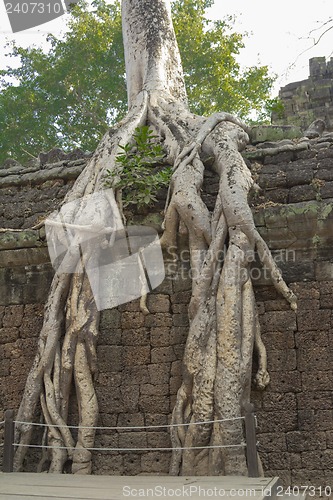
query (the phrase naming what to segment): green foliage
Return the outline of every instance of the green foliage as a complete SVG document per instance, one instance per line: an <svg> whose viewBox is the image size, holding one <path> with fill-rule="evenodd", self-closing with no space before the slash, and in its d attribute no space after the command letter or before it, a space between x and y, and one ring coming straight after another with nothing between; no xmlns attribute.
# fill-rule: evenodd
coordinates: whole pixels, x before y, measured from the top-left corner
<svg viewBox="0 0 333 500"><path fill-rule="evenodd" d="M254 66L242 70L236 59L237 55L244 46L244 36L232 31L233 19L229 17L223 20L212 22L206 18L205 11L215 2L204 0L176 0L173 4L173 21L181 54L189 100L192 111L201 115L207 115L219 111L231 112L244 119L253 111L261 111L270 93L275 78L269 75L268 66Z"/></svg>
<svg viewBox="0 0 333 500"><path fill-rule="evenodd" d="M47 37L47 53L41 48L32 47L25 49L12 44L10 54L20 60L20 66L1 71L0 118L1 137L0 142L0 163L10 156L22 161L29 159L25 151L37 156L40 151L58 147L69 149L79 146L86 150L94 150L104 132L116 121L124 115L127 109L124 61L121 28L120 2L107 3L103 0L95 0L91 11L83 1L72 8L67 32L62 40L51 35Z"/></svg>
<svg viewBox="0 0 333 500"><path fill-rule="evenodd" d="M125 208L131 205L137 205L139 209L151 205L157 201L156 194L158 190L169 185L172 173L171 167L166 167L162 164L165 154L160 143L156 142L157 138L148 126L137 127L133 136L133 143L120 146L122 152L116 156L116 168L112 171L108 171L105 182L105 187L111 187L122 190L122 195L123 205Z"/></svg>
<svg viewBox="0 0 333 500"><path fill-rule="evenodd" d="M120 0L94 0L91 7L82 0L72 7L68 23L68 30L62 39L49 34L45 48L21 48L14 44L10 46L10 54L19 60L19 66L0 71L1 90L0 95L0 164L9 156L23 162L42 151L57 147L68 149L79 146L86 150L93 151L104 132L125 114L127 106L124 57L122 42ZM199 114L208 115L215 111L230 111L244 118L253 109L261 109L268 98L273 80L268 73L267 67L251 67L242 72L235 58L244 44L242 35L232 32L232 19L210 22L206 17L206 9L213 4L213 0L175 0L172 4L174 25L182 57L191 110Z"/></svg>

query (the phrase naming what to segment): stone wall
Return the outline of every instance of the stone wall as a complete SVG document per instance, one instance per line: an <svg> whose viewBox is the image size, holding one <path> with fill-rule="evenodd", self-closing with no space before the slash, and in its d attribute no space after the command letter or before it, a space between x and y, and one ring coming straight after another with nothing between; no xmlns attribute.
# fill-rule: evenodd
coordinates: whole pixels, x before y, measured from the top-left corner
<svg viewBox="0 0 333 500"><path fill-rule="evenodd" d="M309 77L305 80L291 83L280 89L279 96L284 106L284 112L281 114L273 113L272 120L273 124L291 124L299 126L304 130L316 119L320 119L324 120L328 129L333 129L333 57L327 63L325 57L316 57L309 60Z"/></svg>
<svg viewBox="0 0 333 500"><path fill-rule="evenodd" d="M258 228L270 247L287 280L299 297L297 316L272 287L266 271L257 263L253 263L252 275L255 280L263 338L267 346L271 383L265 392L252 391L258 419L258 440L266 475L280 476L285 485L333 485L333 363L332 358L333 310L333 149L327 141L303 140L299 142L265 143L246 148L245 157L262 191L252 197L253 211ZM185 251L177 269L167 267L168 275L162 285L149 296L148 305L150 313L147 317L142 314L136 301L103 313L98 348L100 372L96 385L101 414L99 425L104 426L121 426L164 425L168 423L181 377L181 361L187 333L187 305L190 297L187 259ZM43 231L39 230L0 233L0 297L2 306L0 310L0 410L18 407L27 372L32 360L43 315L43 305L52 276ZM22 219L22 204L27 201L33 188L35 204L45 199L48 204L44 211L53 210L72 181L67 178L74 165L60 165L39 171L43 182L21 183L24 174L3 175L0 181L0 196L5 203L3 210L3 226L26 227L36 219ZM170 453L161 451L94 453L94 474L167 474ZM131 433L123 429L97 433L96 446L130 448L162 448L170 446L167 429L162 427L145 432L141 429ZM218 180L214 174L208 172L205 181L205 201L211 208ZM26 467L29 471L36 459L36 452L31 451ZM73 402L70 419L77 424L76 407ZM43 177L56 168L60 169L53 179ZM161 217L158 212L149 217L156 222ZM5 221L9 204L12 217Z"/></svg>

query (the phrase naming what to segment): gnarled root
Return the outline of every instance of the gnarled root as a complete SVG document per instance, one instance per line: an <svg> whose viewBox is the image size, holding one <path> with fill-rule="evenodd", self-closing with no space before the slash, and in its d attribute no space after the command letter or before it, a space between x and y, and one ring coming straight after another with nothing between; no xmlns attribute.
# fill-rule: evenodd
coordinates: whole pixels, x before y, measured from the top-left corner
<svg viewBox="0 0 333 500"><path fill-rule="evenodd" d="M175 241L175 231L180 220L184 221L188 229L192 268L196 271L192 284L192 297L189 310L190 325L184 358L184 376L173 413L172 423L189 425L172 428L172 442L174 447L181 447L186 449L174 451L170 469L171 474L201 475L224 474L233 475L248 474L243 442L242 414L244 406L250 399L252 360L254 344L258 352L259 367L256 379L258 385L263 389L269 382L265 347L260 336L260 330L249 267L256 248L262 262L271 272L273 284L295 309L296 299L282 278L267 246L255 228L251 211L247 201L248 194L253 184L251 175L239 152L247 140L246 129L241 123L230 120L228 115L220 114L201 125L191 143L178 154L175 164L171 196L165 219L165 232L162 239L164 244ZM211 216L199 200L203 171L195 171L201 147L206 156L215 157L214 169L220 176L220 186L215 208ZM222 254L227 233L229 233L228 251L223 262L217 260L218 253ZM188 192L192 203L186 204ZM194 447L208 447L199 450ZM196 258L200 250L200 259Z"/></svg>

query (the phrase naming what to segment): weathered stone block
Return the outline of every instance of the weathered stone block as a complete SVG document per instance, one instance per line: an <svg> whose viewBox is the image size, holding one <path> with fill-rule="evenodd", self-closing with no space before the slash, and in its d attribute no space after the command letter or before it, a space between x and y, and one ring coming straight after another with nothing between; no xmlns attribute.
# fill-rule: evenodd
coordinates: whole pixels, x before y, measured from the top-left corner
<svg viewBox="0 0 333 500"><path fill-rule="evenodd" d="M172 326L172 315L169 313L154 313L156 314L151 314L146 316L145 319L145 326L150 327L168 327Z"/></svg>
<svg viewBox="0 0 333 500"><path fill-rule="evenodd" d="M149 294L147 303L149 311L152 313L165 312L169 312L170 310L170 300L168 295L160 294L156 294L154 295L150 295Z"/></svg>
<svg viewBox="0 0 333 500"><path fill-rule="evenodd" d="M297 165L295 165L292 162L287 170L286 175L286 182L289 187L298 186L306 184L310 184L314 176L313 170L308 168L297 168Z"/></svg>
<svg viewBox="0 0 333 500"><path fill-rule="evenodd" d="M299 299L319 299L320 297L320 292L318 286L318 284L313 282L298 282L290 285L292 289Z"/></svg>
<svg viewBox="0 0 333 500"><path fill-rule="evenodd" d="M281 372L271 372L271 376L270 389L271 391L280 392L293 392L295 393L301 391L302 387L301 382L301 377L299 372L295 371L284 372L280 371Z"/></svg>
<svg viewBox="0 0 333 500"><path fill-rule="evenodd" d="M299 299L297 302L297 309L298 311L311 310L309 311L319 309L320 304L319 300L315 299Z"/></svg>
<svg viewBox="0 0 333 500"><path fill-rule="evenodd" d="M261 449L265 452L283 452L287 451L286 437L284 433L261 433L258 438L259 440L259 454Z"/></svg>
<svg viewBox="0 0 333 500"><path fill-rule="evenodd" d="M177 392L181 385L182 381L180 376L175 376L170 378L170 394L177 394Z"/></svg>
<svg viewBox="0 0 333 500"><path fill-rule="evenodd" d="M134 412L134 413L138 411L139 407L138 408L139 396L139 386L135 385L130 385L132 386L122 386L120 387L124 411L125 412L130 412L130 413Z"/></svg>
<svg viewBox="0 0 333 500"><path fill-rule="evenodd" d="M267 412L279 412L284 411L287 407L291 412L295 412L297 408L297 404L296 395L293 393L278 393L265 391L263 394L263 409Z"/></svg>
<svg viewBox="0 0 333 500"><path fill-rule="evenodd" d="M272 174L262 171L259 176L259 181L258 183L262 189L269 189L281 187L286 187L287 183L286 173L282 170L278 170L276 173Z"/></svg>
<svg viewBox="0 0 333 500"><path fill-rule="evenodd" d="M307 469L300 470L292 470L291 479L293 484L298 485L302 485L306 486L307 485L312 486L316 488L321 487L325 487L327 484L326 476L324 471L319 469L315 470Z"/></svg>
<svg viewBox="0 0 333 500"><path fill-rule="evenodd" d="M291 331L279 331L275 332L263 332L262 335L265 345L270 349L276 349L278 350L286 348L290 349L295 346L294 333Z"/></svg>
<svg viewBox="0 0 333 500"><path fill-rule="evenodd" d="M147 365L150 361L150 346L144 346L141 345L137 346L127 346L123 347L123 365L125 366L142 365Z"/></svg>
<svg viewBox="0 0 333 500"><path fill-rule="evenodd" d="M0 377L6 377L10 375L10 360L8 359L3 359L1 360L0 369Z"/></svg>
<svg viewBox="0 0 333 500"><path fill-rule="evenodd" d="M172 312L176 314L187 314L188 312L188 305L186 304L173 304L172 307Z"/></svg>
<svg viewBox="0 0 333 500"><path fill-rule="evenodd" d="M297 430L297 425L298 423L296 410L289 410L289 408L284 411L269 412L257 411L258 425L258 433L264 433L279 432L284 433L288 431Z"/></svg>
<svg viewBox="0 0 333 500"><path fill-rule="evenodd" d="M121 475L124 473L123 458L121 455L117 455L101 453L95 452L93 460L93 467L92 472L95 472L99 474L117 475Z"/></svg>
<svg viewBox="0 0 333 500"><path fill-rule="evenodd" d="M326 439L325 432L319 432L293 431L286 434L287 449L291 452L301 452L311 450L324 450L326 447Z"/></svg>
<svg viewBox="0 0 333 500"><path fill-rule="evenodd" d="M175 349L171 346L167 347L160 347L152 348L151 353L151 359L152 363L165 363L175 361L177 358L175 354L174 350Z"/></svg>
<svg viewBox="0 0 333 500"><path fill-rule="evenodd" d="M286 470L290 469L290 453L285 452L281 453L272 452L274 453L268 453L269 461L269 468L272 469L286 469Z"/></svg>
<svg viewBox="0 0 333 500"><path fill-rule="evenodd" d="M151 384L145 384L140 386L140 393L143 395L168 395L169 393L169 384L159 384L155 385Z"/></svg>
<svg viewBox="0 0 333 500"><path fill-rule="evenodd" d="M312 430L318 431L329 430L332 428L333 414L332 410L316 410L307 409L303 410L299 410L298 414L299 426L299 430Z"/></svg>
<svg viewBox="0 0 333 500"><path fill-rule="evenodd" d="M304 391L309 391L318 390L320 391L331 390L333 383L333 370L327 371L322 371L318 371L308 372L302 372L302 386Z"/></svg>
<svg viewBox="0 0 333 500"><path fill-rule="evenodd" d="M5 344L9 343L14 342L19 338L19 332L18 328L14 327L10 327L12 328L1 328L0 331L0 344Z"/></svg>
<svg viewBox="0 0 333 500"><path fill-rule="evenodd" d="M101 312L100 325L100 329L103 330L115 329L120 328L121 312L117 309L113 309L109 310L105 310Z"/></svg>
<svg viewBox="0 0 333 500"><path fill-rule="evenodd" d="M140 366L134 366L124 367L122 372L123 382L124 385L135 385L146 384L150 382L150 378L147 366L142 365Z"/></svg>
<svg viewBox="0 0 333 500"><path fill-rule="evenodd" d="M96 386L96 393L99 405L99 412L107 414L112 407L112 411L116 413L126 411L123 401L122 395L120 391L120 387L116 387L110 388L107 392L104 387Z"/></svg>
<svg viewBox="0 0 333 500"><path fill-rule="evenodd" d="M151 451L142 455L141 460L141 468L144 473L151 472L168 473L171 453L169 452L160 452L162 451L155 452Z"/></svg>
<svg viewBox="0 0 333 500"><path fill-rule="evenodd" d="M175 293L171 296L171 300L172 304L188 304L190 300L191 296L191 291L182 291L180 292Z"/></svg>
<svg viewBox="0 0 333 500"><path fill-rule="evenodd" d="M171 332L170 328L156 327L152 328L151 327L150 336L150 340L152 347L170 346L171 342Z"/></svg>
<svg viewBox="0 0 333 500"><path fill-rule="evenodd" d="M119 434L119 447L122 448L126 449L127 448L131 449L142 448L147 448L147 435L145 432L137 431L139 432L134 431L132 432L123 432ZM133 451L135 450L131 450L129 451Z"/></svg>
<svg viewBox="0 0 333 500"><path fill-rule="evenodd" d="M302 185L300 186L295 186L290 189L289 193L289 197L288 199L289 203L293 203L312 200L316 200L317 192L315 188L311 185Z"/></svg>
<svg viewBox="0 0 333 500"><path fill-rule="evenodd" d="M148 329L146 328L139 328L137 329L133 329L123 330L122 333L122 344L125 346L145 346L150 344L150 333ZM142 364L140 363L134 363L137 364Z"/></svg>
<svg viewBox="0 0 333 500"><path fill-rule="evenodd" d="M164 363L160 362L156 364L152 364L148 365L149 381L149 383L154 384L160 384L169 383L171 364L169 363Z"/></svg>
<svg viewBox="0 0 333 500"><path fill-rule="evenodd" d="M24 306L22 305L15 305L11 306L7 306L5 309L5 313L3 319L3 326L6 327L18 327L21 325L23 317Z"/></svg>
<svg viewBox="0 0 333 500"><path fill-rule="evenodd" d="M117 346L121 345L122 341L121 342L122 335L122 331L119 327L118 329L105 329L100 330L97 341L98 345L117 345Z"/></svg>
<svg viewBox="0 0 333 500"><path fill-rule="evenodd" d="M135 329L143 327L145 322L145 317L142 313L138 312L127 312L127 311L121 314L121 327L124 329ZM150 318L151 316L152 315L147 316Z"/></svg>
<svg viewBox="0 0 333 500"><path fill-rule="evenodd" d="M317 347L313 347L309 348L301 348L297 350L297 366L298 370L302 372L309 371L311 372L321 370L325 371L330 366L331 362L331 354L326 346Z"/></svg>
<svg viewBox="0 0 333 500"><path fill-rule="evenodd" d="M100 371L105 372L114 372L121 371L122 367L123 359L123 352L122 347L118 346L108 345L102 346L97 346L97 355L99 366Z"/></svg>
<svg viewBox="0 0 333 500"><path fill-rule="evenodd" d="M287 301L283 299L278 299L274 300L268 300L263 303L264 309L265 310L261 312L282 311L289 311L290 307Z"/></svg>
<svg viewBox="0 0 333 500"><path fill-rule="evenodd" d="M270 371L291 371L296 369L296 349L284 349L282 350L268 350L268 364Z"/></svg>
<svg viewBox="0 0 333 500"><path fill-rule="evenodd" d="M313 310L311 311L300 311L297 317L298 323L298 327L300 331L305 330L303 331L316 330L320 324L321 329L326 328L324 327L329 327L330 323L330 317L331 313L327 310Z"/></svg>
<svg viewBox="0 0 333 500"><path fill-rule="evenodd" d="M300 412L302 410L307 410L311 411L311 409L316 410L330 410L332 407L332 395L331 390L323 391L315 391L310 389L309 391L303 392L297 394L297 404Z"/></svg>
<svg viewBox="0 0 333 500"><path fill-rule="evenodd" d="M145 426L144 420L144 417L142 413L120 413L118 416L117 423L117 428L124 427L124 428L131 427ZM117 431L121 432L126 431L126 429L120 429Z"/></svg>
<svg viewBox="0 0 333 500"><path fill-rule="evenodd" d="M290 311L281 311L267 312L260 318L263 328L266 332L280 331L291 330L296 330L296 316L293 311L289 310Z"/></svg>
<svg viewBox="0 0 333 500"><path fill-rule="evenodd" d="M182 362L181 360L177 360L177 361L172 362L171 367L171 375L174 376L180 377L182 372Z"/></svg>
<svg viewBox="0 0 333 500"><path fill-rule="evenodd" d="M170 448L171 446L170 434L168 432L164 431L165 432L159 431L160 432L155 431L157 432L151 432L147 433L147 437L148 445L149 448Z"/></svg>
<svg viewBox="0 0 333 500"><path fill-rule="evenodd" d="M173 325L173 326L178 327L184 327L189 325L189 321L188 316L187 314L173 314L173 319L172 317Z"/></svg>
<svg viewBox="0 0 333 500"><path fill-rule="evenodd" d="M156 412L162 413L169 414L169 398L166 396L161 396L141 395L139 401L140 409L145 412L154 413L158 413Z"/></svg>
<svg viewBox="0 0 333 500"><path fill-rule="evenodd" d="M132 451L131 453L123 455L123 460L124 474L127 475L137 475L141 473L142 472L141 465L141 454L136 454Z"/></svg>
<svg viewBox="0 0 333 500"><path fill-rule="evenodd" d="M163 426L168 424L168 416L165 414L160 414L156 413L152 414L146 413L145 416L145 425L148 426L152 426L148 431L150 432L154 430L154 426ZM168 428L164 428L158 427L162 430L166 430Z"/></svg>

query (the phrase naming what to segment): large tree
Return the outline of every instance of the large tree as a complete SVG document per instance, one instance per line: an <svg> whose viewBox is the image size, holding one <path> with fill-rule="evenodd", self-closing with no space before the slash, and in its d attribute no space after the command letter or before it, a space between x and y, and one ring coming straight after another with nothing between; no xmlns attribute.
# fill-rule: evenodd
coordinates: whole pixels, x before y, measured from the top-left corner
<svg viewBox="0 0 333 500"><path fill-rule="evenodd" d="M66 32L62 38L50 34L42 48L33 47L23 48L14 44L7 49L15 64L11 67L0 72L2 87L0 95L0 164L8 157L24 162L44 151L55 147L72 148L78 146L85 150L93 151L106 130L125 115L127 106L124 57L122 40L120 3L116 1L95 0L90 6L82 1L72 8ZM237 62L237 56L244 44L244 37L232 30L232 20L211 21L207 18L207 8L212 4L212 0L177 0L171 4L176 34L181 53L190 106L191 110L199 114L209 114L220 109L222 104L224 110L246 116L250 110L261 110L269 96L273 80L266 66L254 66L242 70Z"/></svg>
<svg viewBox="0 0 333 500"><path fill-rule="evenodd" d="M122 0L122 17L127 79L128 113L114 128L107 132L65 201L82 200L82 211L86 196L103 190L106 170L117 168L117 175L122 175L115 160L122 144L130 142L137 126L148 125L156 132L166 151L166 160L173 168L169 200L165 215L165 229L161 242L166 249L176 246L179 223L187 228L193 280L189 314L190 323L183 364L183 381L178 393L173 413L171 438L174 449L170 469L171 474L202 475L247 474L247 467L244 449L237 447L243 438L242 421L233 418L242 416L245 403L250 399L251 371L253 347L257 348L259 361L256 382L262 388L268 384L265 349L261 340L257 312L249 268L255 248L263 264L271 270L272 281L277 289L295 309L296 299L283 280L267 246L256 229L246 197L254 184L251 175L239 151L248 143L247 127L231 115L220 111L207 119L189 111L182 67L167 0ZM43 327L39 338L37 354L28 377L17 420L30 422L40 399L45 420L52 425L48 437L49 444L63 447L53 450L50 471L61 472L68 456L73 459L73 473L87 473L91 471L91 448L94 443L94 430L98 417L98 402L94 390L93 377L98 362L95 349L99 317L86 274L55 274L46 306ZM200 196L207 157L214 171L221 177L214 210L211 214ZM79 409L80 428L76 441L67 425L69 394L72 378L74 378ZM86 231L99 231L110 224L108 205L99 205L89 226L81 227ZM17 430L19 443L30 444L32 426L20 425ZM16 468L21 467L26 448L19 447L16 454ZM69 251L66 257L71 266L80 264L74 260L76 254ZM79 227L81 205L72 221ZM90 249L92 257L97 258L99 250L96 244ZM223 263L219 257L225 245L227 249ZM100 244L105 244L105 234L100 234ZM62 339L64 323L66 330Z"/></svg>

